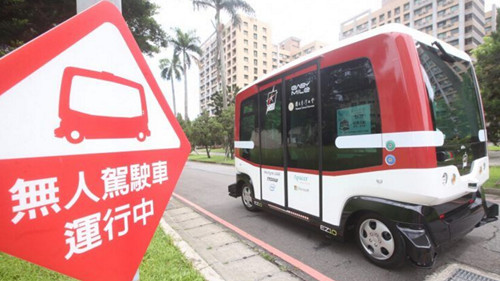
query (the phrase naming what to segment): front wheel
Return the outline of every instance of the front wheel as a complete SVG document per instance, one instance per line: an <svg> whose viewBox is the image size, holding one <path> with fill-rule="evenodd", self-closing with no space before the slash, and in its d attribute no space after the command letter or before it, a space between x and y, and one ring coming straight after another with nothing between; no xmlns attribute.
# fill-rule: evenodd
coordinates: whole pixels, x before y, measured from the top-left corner
<svg viewBox="0 0 500 281"><path fill-rule="evenodd" d="M245 183L242 188L242 192L241 196L243 204L247 210L252 211L252 212L258 210L258 208L254 203L254 197L253 188L250 184L246 183Z"/></svg>
<svg viewBox="0 0 500 281"><path fill-rule="evenodd" d="M406 254L404 241L401 235L392 222L377 214L366 214L360 218L357 224L356 231L357 243L364 256L373 263L381 267L388 268L395 268L401 266L405 260Z"/></svg>
<svg viewBox="0 0 500 281"><path fill-rule="evenodd" d="M84 138L80 131L79 131L75 129L75 130L70 131L66 136L66 138L70 143L77 144L83 141Z"/></svg>

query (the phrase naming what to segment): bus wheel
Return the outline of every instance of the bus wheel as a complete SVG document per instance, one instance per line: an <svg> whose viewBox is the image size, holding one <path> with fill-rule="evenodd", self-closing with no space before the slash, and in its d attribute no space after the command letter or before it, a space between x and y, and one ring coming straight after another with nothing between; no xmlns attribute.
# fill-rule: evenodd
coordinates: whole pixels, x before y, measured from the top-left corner
<svg viewBox="0 0 500 281"><path fill-rule="evenodd" d="M357 243L364 256L370 260L373 263L381 267L388 268L395 268L401 266L405 260L406 254L404 241L401 235L392 222L376 214L366 214L359 219L356 229L357 231Z"/></svg>
<svg viewBox="0 0 500 281"><path fill-rule="evenodd" d="M137 138L140 142L142 142L146 139L146 135L145 133L141 131L141 132L138 133Z"/></svg>
<svg viewBox="0 0 500 281"><path fill-rule="evenodd" d="M76 144L82 142L84 137L83 136L78 130L73 130L68 134L66 136L67 140L71 143Z"/></svg>
<svg viewBox="0 0 500 281"><path fill-rule="evenodd" d="M257 211L258 209L258 207L254 205L253 198L254 198L253 189L251 185L247 183L245 183L242 188L242 192L241 196L243 204L247 210L252 211Z"/></svg>

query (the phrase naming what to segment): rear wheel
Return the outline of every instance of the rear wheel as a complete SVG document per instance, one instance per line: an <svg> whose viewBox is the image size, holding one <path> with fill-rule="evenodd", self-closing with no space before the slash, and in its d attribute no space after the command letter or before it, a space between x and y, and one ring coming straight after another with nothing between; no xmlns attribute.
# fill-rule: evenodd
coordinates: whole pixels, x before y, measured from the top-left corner
<svg viewBox="0 0 500 281"><path fill-rule="evenodd" d="M253 188L250 184L246 183L245 183L242 188L242 192L241 196L243 204L247 210L252 211L256 211L259 209L258 208L254 203L254 197Z"/></svg>
<svg viewBox="0 0 500 281"><path fill-rule="evenodd" d="M367 258L373 263L381 267L388 268L395 268L402 265L406 256L404 240L401 235L392 222L377 214L366 214L360 218L357 224L356 231L357 242L360 249L366 258Z"/></svg>
<svg viewBox="0 0 500 281"><path fill-rule="evenodd" d="M78 130L73 130L67 134L66 137L69 142L75 144L82 142L84 137L83 136Z"/></svg>

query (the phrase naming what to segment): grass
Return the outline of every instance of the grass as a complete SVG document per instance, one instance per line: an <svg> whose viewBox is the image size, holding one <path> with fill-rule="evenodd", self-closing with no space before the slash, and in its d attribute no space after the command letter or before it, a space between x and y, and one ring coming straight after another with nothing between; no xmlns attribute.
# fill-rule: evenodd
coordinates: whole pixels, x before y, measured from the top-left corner
<svg viewBox="0 0 500 281"><path fill-rule="evenodd" d="M222 164L227 164L234 165L234 159L225 158L225 156L223 155L215 155L211 154L211 158L207 157L206 153L201 153L199 154L190 154L188 159L192 161L204 162Z"/></svg>
<svg viewBox="0 0 500 281"><path fill-rule="evenodd" d="M488 150L491 151L500 151L500 146L490 145L488 145Z"/></svg>
<svg viewBox="0 0 500 281"><path fill-rule="evenodd" d="M156 231L140 266L140 281L153 280L204 280L200 273L193 268L191 264L174 245L170 237L165 234L159 227ZM49 281L55 280L59 281L76 280L66 276L3 253L0 253L0 280L36 280Z"/></svg>
<svg viewBox="0 0 500 281"><path fill-rule="evenodd" d="M500 167L498 166L490 166L489 169L490 176L488 180L484 185L487 188L496 188L500 189Z"/></svg>

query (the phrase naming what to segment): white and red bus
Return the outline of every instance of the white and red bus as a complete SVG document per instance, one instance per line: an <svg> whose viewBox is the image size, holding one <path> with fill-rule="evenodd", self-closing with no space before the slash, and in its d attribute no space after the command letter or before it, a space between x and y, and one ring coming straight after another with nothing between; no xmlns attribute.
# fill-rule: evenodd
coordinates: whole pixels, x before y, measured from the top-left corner
<svg viewBox="0 0 500 281"><path fill-rule="evenodd" d="M337 238L354 237L363 253L371 262L383 267L394 267L402 264L407 257L418 266L432 266L440 245L464 236L475 227L497 219L498 205L486 202L481 186L489 177L485 124L479 90L470 57L465 53L440 40L401 25L388 25L343 41L335 48L327 48L291 63L258 80L236 95L235 135L237 182L229 186L229 195L241 198L244 205L250 211L264 209L287 215L306 222Z"/></svg>

